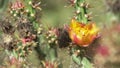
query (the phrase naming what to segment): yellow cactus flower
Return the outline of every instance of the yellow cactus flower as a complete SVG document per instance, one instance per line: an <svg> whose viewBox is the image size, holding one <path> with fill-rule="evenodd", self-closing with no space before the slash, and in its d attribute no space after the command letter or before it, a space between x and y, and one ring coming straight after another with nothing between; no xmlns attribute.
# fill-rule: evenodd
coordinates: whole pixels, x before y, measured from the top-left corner
<svg viewBox="0 0 120 68"><path fill-rule="evenodd" d="M87 46L93 42L98 35L98 29L94 23L82 24L84 23L78 22L74 19L72 19L68 32L69 32L69 35L72 41L80 46L86 47Z"/></svg>

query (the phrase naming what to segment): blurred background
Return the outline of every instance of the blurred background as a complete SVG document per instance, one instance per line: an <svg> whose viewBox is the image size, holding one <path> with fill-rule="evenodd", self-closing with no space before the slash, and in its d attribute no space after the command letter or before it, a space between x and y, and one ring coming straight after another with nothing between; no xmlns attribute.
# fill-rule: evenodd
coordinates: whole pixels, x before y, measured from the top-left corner
<svg viewBox="0 0 120 68"><path fill-rule="evenodd" d="M105 46L104 48L103 46L103 51L109 55L105 56L104 56L99 53L94 56L94 61L98 68L120 68L120 58L119 60L120 54L120 0L86 0L86 2L90 4L91 8L89 8L89 12L92 13L92 21L95 22L100 29L100 32L101 38L99 42L101 43L99 45ZM72 17L73 17L74 13L74 8L69 4L69 0L38 0L41 1L41 6L40 6L42 9L42 15L40 19L40 21L45 25L43 26L50 27L60 27L64 25L65 24L69 24ZM61 60L63 62L64 66L62 67L67 68L68 68L69 62L71 61L69 56L67 55L68 53L67 49L64 49L64 47L61 51L61 49L58 50L60 59L58 60ZM0 18L4 18L2 17L6 16L7 6L8 6L10 1L13 1L11 0L0 0ZM30 63L34 66L39 66L39 61L35 58L37 58L37 56L36 52L34 52L28 57L28 61L33 63ZM0 55L0 65L4 65L2 61L4 61L3 59L5 55L1 48Z"/></svg>

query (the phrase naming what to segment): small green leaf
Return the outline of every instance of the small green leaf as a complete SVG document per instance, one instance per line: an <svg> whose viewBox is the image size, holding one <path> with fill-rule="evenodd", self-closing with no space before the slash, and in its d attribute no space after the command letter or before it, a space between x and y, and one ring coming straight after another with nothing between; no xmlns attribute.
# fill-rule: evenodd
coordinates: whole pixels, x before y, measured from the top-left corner
<svg viewBox="0 0 120 68"><path fill-rule="evenodd" d="M81 62L83 66L81 67L86 68L93 68L92 65L87 58L84 57L82 60L82 62Z"/></svg>
<svg viewBox="0 0 120 68"><path fill-rule="evenodd" d="M77 56L74 54L72 56L73 61L79 65L81 64L81 58Z"/></svg>

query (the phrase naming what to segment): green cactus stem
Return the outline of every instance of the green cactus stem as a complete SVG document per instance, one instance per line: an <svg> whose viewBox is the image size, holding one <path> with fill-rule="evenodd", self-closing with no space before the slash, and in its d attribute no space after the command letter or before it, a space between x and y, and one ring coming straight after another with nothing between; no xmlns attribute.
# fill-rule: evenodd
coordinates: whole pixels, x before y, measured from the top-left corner
<svg viewBox="0 0 120 68"><path fill-rule="evenodd" d="M75 10L76 14L76 17L79 22L86 23L88 22L88 18L85 16L87 13L87 9L86 5L87 5L85 2L85 0L76 0L75 4L74 5Z"/></svg>

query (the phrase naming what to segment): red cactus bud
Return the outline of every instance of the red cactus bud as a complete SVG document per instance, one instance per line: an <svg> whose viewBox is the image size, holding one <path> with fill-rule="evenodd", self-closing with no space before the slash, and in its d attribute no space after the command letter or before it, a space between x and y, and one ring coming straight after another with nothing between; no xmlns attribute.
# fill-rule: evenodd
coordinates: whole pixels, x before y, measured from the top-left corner
<svg viewBox="0 0 120 68"><path fill-rule="evenodd" d="M16 1L16 2L12 4L11 8L14 10L25 8L24 7L23 3L19 2L21 1Z"/></svg>
<svg viewBox="0 0 120 68"><path fill-rule="evenodd" d="M24 44L27 42L29 42L33 40L30 38L23 38L22 41L23 45Z"/></svg>

